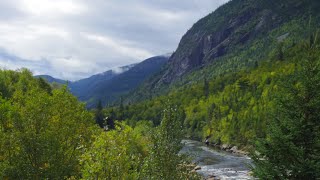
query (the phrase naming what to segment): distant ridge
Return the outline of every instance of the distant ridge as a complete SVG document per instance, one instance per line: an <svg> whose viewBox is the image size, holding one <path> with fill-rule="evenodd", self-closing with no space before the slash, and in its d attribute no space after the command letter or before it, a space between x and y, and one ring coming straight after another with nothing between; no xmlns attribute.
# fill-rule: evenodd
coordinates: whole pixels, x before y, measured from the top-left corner
<svg viewBox="0 0 320 180"><path fill-rule="evenodd" d="M51 76L47 75L37 75L34 77L38 78L42 78L46 80L47 82L51 83L66 84L67 84L68 81L55 78Z"/></svg>
<svg viewBox="0 0 320 180"><path fill-rule="evenodd" d="M145 60L139 63L129 65L117 68L112 69L77 81L70 82L52 77L48 75L39 75L34 77L40 77L46 79L50 83L68 84L68 86L70 89L71 93L78 97L78 99L82 101L87 103L87 108L93 108L97 103L100 99L104 105L111 104L137 87L146 79L158 72L167 61L171 55L169 52L168 54L152 57Z"/></svg>

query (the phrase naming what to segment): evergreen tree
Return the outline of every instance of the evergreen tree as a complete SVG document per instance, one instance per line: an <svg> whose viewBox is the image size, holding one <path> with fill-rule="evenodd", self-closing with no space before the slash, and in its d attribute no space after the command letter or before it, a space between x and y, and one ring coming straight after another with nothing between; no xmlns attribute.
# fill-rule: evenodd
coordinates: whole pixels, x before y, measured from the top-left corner
<svg viewBox="0 0 320 180"><path fill-rule="evenodd" d="M283 61L284 59L283 44L283 42L280 42L277 49L277 60Z"/></svg>
<svg viewBox="0 0 320 180"><path fill-rule="evenodd" d="M258 61L255 61L254 64L254 68L258 68L259 66L259 65Z"/></svg>
<svg viewBox="0 0 320 180"><path fill-rule="evenodd" d="M104 125L103 113L102 110L103 109L101 100L99 100L97 106L95 116L96 122L102 129Z"/></svg>
<svg viewBox="0 0 320 180"><path fill-rule="evenodd" d="M111 111L108 118L107 117L106 123L109 129L115 129L115 125L114 120L116 116L114 111L112 108Z"/></svg>
<svg viewBox="0 0 320 180"><path fill-rule="evenodd" d="M207 79L205 77L204 82L204 87L203 88L205 97L208 98L209 94L209 83Z"/></svg>
<svg viewBox="0 0 320 180"><path fill-rule="evenodd" d="M254 173L262 179L316 179L320 178L320 93L320 69L319 65L320 47L317 40L317 36L313 36L315 40L310 40L309 43L305 43L299 47L298 51L293 55L297 62L297 69L293 75L283 81L281 97L278 98L278 109L270 123L268 137L264 140L257 141L257 152L253 156L255 166Z"/></svg>
<svg viewBox="0 0 320 180"><path fill-rule="evenodd" d="M119 111L120 117L119 115L119 120L123 120L124 118L124 112L123 99L124 98L120 97Z"/></svg>

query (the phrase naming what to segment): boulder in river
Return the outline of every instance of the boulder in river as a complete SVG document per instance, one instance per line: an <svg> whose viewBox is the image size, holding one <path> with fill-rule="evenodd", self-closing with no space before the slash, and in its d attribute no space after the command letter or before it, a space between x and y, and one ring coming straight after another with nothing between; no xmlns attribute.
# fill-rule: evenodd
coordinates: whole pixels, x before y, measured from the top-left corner
<svg viewBox="0 0 320 180"><path fill-rule="evenodd" d="M236 153L242 155L248 155L248 152L240 150L237 150Z"/></svg>
<svg viewBox="0 0 320 180"><path fill-rule="evenodd" d="M231 145L227 144L223 144L221 147L222 150L226 150L231 148Z"/></svg>
<svg viewBox="0 0 320 180"><path fill-rule="evenodd" d="M217 176L211 175L207 177L206 180L216 180L219 179L215 177Z"/></svg>
<svg viewBox="0 0 320 180"><path fill-rule="evenodd" d="M201 169L201 167L199 166L197 166L193 169L196 171Z"/></svg>
<svg viewBox="0 0 320 180"><path fill-rule="evenodd" d="M232 151L230 152L236 153L238 151L238 147L237 146L233 146L230 150Z"/></svg>

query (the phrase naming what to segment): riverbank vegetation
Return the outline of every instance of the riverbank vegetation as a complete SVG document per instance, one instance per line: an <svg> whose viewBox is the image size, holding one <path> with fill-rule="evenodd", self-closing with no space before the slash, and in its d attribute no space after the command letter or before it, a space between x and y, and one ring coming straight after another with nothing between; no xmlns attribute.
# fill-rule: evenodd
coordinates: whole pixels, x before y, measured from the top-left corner
<svg viewBox="0 0 320 180"><path fill-rule="evenodd" d="M156 128L148 121L139 121L133 129L124 123L115 121L114 128L106 131L95 124L93 113L86 110L85 105L79 102L65 87L54 89L42 79L35 79L27 69L22 69L17 71L0 70L0 168L0 179L142 179L147 176L151 179L174 177L180 179L191 178L198 179L197 175L191 172L188 159L176 153L181 149L180 143L182 136L179 119L174 108L169 105L163 113L163 119L160 125Z"/></svg>

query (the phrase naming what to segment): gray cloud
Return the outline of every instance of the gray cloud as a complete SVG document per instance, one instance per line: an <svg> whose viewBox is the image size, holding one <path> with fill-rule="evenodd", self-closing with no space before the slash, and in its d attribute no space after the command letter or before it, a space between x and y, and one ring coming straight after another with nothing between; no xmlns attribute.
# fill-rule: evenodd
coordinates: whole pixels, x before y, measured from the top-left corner
<svg viewBox="0 0 320 180"><path fill-rule="evenodd" d="M196 21L227 1L228 0L186 0L182 1L162 0L93 0L89 1L85 0L2 0L0 4L0 67L11 69L26 67L30 69L36 74L48 74L60 78L74 80L120 66L135 63L154 55L164 54L175 50L182 36Z"/></svg>

